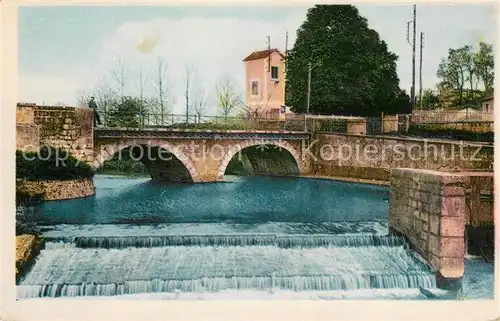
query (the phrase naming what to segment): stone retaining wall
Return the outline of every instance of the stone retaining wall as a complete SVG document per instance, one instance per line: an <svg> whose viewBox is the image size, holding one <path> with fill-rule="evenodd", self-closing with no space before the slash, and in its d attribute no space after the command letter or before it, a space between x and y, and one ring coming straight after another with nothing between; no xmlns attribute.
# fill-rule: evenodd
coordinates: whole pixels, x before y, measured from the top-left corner
<svg viewBox="0 0 500 321"><path fill-rule="evenodd" d="M417 251L431 266L437 273L440 286L445 286L451 281L460 280L464 272L464 257L466 253L465 242L465 227L468 222L480 220L488 220L493 221L493 211L489 214L488 219L485 218L479 207L469 207L466 195L472 192L470 200L477 198L477 183L491 179L492 184L493 173L452 173L424 170L399 168L392 171L391 180L391 192L389 222L390 233L404 236L413 250Z"/></svg>
<svg viewBox="0 0 500 321"><path fill-rule="evenodd" d="M16 124L16 150L22 150L28 152L34 152L38 151L40 147L40 143L39 126L32 124Z"/></svg>
<svg viewBox="0 0 500 321"><path fill-rule="evenodd" d="M478 170L485 171L492 170L493 156L493 146L489 145L438 140L428 140L382 136L369 136L326 133L319 133L313 139L314 145L311 149L316 158L312 163L312 174L322 176L335 176L389 181L391 168L411 168L435 170L450 172L468 170Z"/></svg>
<svg viewBox="0 0 500 321"><path fill-rule="evenodd" d="M21 180L16 182L16 188L29 191L32 194L41 194L43 199L47 201L56 200L60 200L82 198L94 195L95 193L95 188L92 179L78 179L80 180L51 181L47 180L41 181L29 181Z"/></svg>
<svg viewBox="0 0 500 321"><path fill-rule="evenodd" d="M18 104L16 112L16 137L17 149L24 150L38 150L41 145L48 145L69 151L74 157L90 164L93 162L93 111L89 108L37 106L34 104Z"/></svg>

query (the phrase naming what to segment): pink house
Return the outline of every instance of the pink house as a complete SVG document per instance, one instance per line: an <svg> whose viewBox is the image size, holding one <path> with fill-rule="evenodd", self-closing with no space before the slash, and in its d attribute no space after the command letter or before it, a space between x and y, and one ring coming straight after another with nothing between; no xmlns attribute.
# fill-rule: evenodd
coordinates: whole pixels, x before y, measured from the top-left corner
<svg viewBox="0 0 500 321"><path fill-rule="evenodd" d="M246 68L246 107L248 116L271 118L285 118L284 104L285 86L285 81L284 66L285 68L284 54L277 49L268 49L266 50L256 51L252 53L243 60Z"/></svg>

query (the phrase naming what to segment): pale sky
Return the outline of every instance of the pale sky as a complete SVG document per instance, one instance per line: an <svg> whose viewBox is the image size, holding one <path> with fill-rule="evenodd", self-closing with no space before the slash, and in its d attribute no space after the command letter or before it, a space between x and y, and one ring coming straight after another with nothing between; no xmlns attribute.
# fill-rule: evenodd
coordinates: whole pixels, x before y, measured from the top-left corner
<svg viewBox="0 0 500 321"><path fill-rule="evenodd" d="M223 75L230 75L237 84L237 90L243 95L245 71L242 59L251 52L265 47L267 35L271 37L271 46L283 50L285 46L285 34L289 32L288 47L292 48L296 35L296 31L304 20L309 6L255 6L142 6L129 6L118 7L86 6L32 6L19 8L19 101L49 104L63 103L74 106L81 92L91 92L99 83L106 82L112 86L116 84L109 76L109 70L116 66L116 60L121 59L126 67L125 95L139 95L139 69L148 78L145 87L146 94L154 94L155 78L158 57L163 57L168 66L167 73L171 89L170 102L175 113L182 113L184 109L185 66L189 65L192 70L193 83L204 88L212 98L206 114L216 114L214 96L216 81ZM480 39L494 44L497 36L496 4L453 4L449 5L419 4L417 8L417 31L425 33L423 76L425 88L435 86L437 82L436 71L441 58L447 55L448 49L470 44L475 45ZM401 87L409 92L411 84L411 48L406 41L406 22L412 19L412 4L379 5L375 4L357 4L360 14L368 19L369 27L377 31L382 39L386 41L390 50L399 56L397 70ZM157 39L155 47L148 53L141 53L136 47L145 39ZM417 85L418 89L418 53L417 49Z"/></svg>

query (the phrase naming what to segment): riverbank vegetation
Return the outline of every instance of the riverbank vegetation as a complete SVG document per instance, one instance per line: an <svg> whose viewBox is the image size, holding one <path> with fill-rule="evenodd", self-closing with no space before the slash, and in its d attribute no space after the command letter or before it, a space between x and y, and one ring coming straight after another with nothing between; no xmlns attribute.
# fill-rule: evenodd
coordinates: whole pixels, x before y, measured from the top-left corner
<svg viewBox="0 0 500 321"><path fill-rule="evenodd" d="M88 164L79 160L74 157L67 151L61 149L48 146L43 146L38 152L25 152L18 150L16 152L16 179L27 180L63 180L86 179L92 178L94 174L92 167Z"/></svg>
<svg viewBox="0 0 500 321"><path fill-rule="evenodd" d="M116 153L112 159L105 161L103 165L97 169L96 174L111 175L117 175L131 177L148 177L149 173L145 165L140 161L134 159L131 154L128 150L124 150L119 153Z"/></svg>
<svg viewBox="0 0 500 321"><path fill-rule="evenodd" d="M43 146L39 151L33 152L16 151L16 182L29 181L62 181L78 179L92 179L94 172L89 164L80 161L64 150L48 146ZM41 185L33 185L16 183L16 192L15 196L16 208L16 235L28 234L33 235L39 235L39 230L36 225L36 220L32 217L37 209L37 205L43 201L44 192L41 188Z"/></svg>

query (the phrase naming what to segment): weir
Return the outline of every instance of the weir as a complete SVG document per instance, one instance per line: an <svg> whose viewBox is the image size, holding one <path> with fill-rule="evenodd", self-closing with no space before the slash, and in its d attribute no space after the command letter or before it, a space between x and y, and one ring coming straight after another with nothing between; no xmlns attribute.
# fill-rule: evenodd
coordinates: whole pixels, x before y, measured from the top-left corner
<svg viewBox="0 0 500 321"><path fill-rule="evenodd" d="M402 237L388 235L388 221L382 217L387 211L384 189L374 187L294 178L272 179L255 177L224 184L206 184L184 186L147 184L134 189L122 179L104 178L96 181L97 194L94 200L44 204L43 236L47 242L29 271L18 279L17 294L18 299L53 297L117 296L138 298L145 295L204 296L227 293L270 293L284 292L305 295L314 292L318 296L354 296L372 291L375 298L387 291L417 298L426 298L424 289L434 293L438 290L435 273L408 245ZM160 223L137 223L151 217L161 218Z"/></svg>
<svg viewBox="0 0 500 321"><path fill-rule="evenodd" d="M31 271L21 281L17 290L18 298L74 296L97 296L165 292L212 292L243 289L262 290L282 289L296 291L322 291L372 289L401 289L436 288L436 278L426 265L410 252L402 238L391 236L367 235L299 235L254 234L250 235L170 235L150 237L121 236L117 237L82 237L49 239Z"/></svg>
<svg viewBox="0 0 500 321"><path fill-rule="evenodd" d="M326 247L350 247L373 246L401 246L405 244L403 238L395 236L365 235L354 235L350 236L336 235L302 235L298 234L292 235L260 234L241 234L239 235L176 235L154 236L113 236L109 237L101 236L87 237L81 236L70 238L47 238L46 249L52 249L73 247L86 248L112 248L145 247L186 246L275 246L281 248L288 248L299 247L303 248Z"/></svg>

